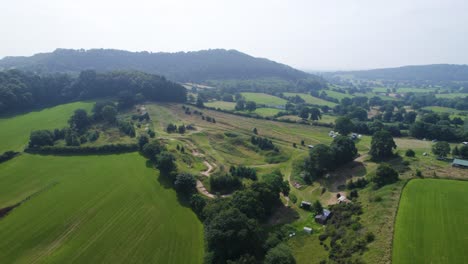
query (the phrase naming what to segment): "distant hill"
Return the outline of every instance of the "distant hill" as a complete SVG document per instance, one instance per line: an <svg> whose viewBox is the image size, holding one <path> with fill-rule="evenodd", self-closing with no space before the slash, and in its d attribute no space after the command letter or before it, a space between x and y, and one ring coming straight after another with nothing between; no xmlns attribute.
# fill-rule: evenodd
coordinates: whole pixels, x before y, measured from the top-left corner
<svg viewBox="0 0 468 264"><path fill-rule="evenodd" d="M253 57L235 50L216 49L191 52L164 53L134 52L106 49L77 50L65 49L58 49L50 53L42 53L27 57L6 57L0 61L0 69L9 69L13 68L40 73L63 72L72 73L90 69L100 72L119 70L136 70L165 76L169 79L181 82L202 82L208 80L222 80L235 79L240 80L251 79L276 78L291 81L314 77L315 76L267 59Z"/></svg>
<svg viewBox="0 0 468 264"><path fill-rule="evenodd" d="M432 81L436 82L457 81L468 81L468 65L435 64L431 65L409 66L394 68L374 69L372 70L354 71L338 72L323 74L326 76L334 76L345 75L360 79L377 80L413 81Z"/></svg>

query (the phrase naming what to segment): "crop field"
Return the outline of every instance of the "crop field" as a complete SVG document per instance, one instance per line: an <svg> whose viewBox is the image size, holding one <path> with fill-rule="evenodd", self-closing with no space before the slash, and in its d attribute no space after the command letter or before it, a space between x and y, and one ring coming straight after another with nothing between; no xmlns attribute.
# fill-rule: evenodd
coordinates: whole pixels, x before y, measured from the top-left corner
<svg viewBox="0 0 468 264"><path fill-rule="evenodd" d="M90 111L93 105L93 102L76 102L57 106L38 111L20 115L9 118L0 118L0 153L10 150L20 151L27 145L29 136L32 130L47 129L62 128L66 126L68 120L75 110L81 108Z"/></svg>
<svg viewBox="0 0 468 264"><path fill-rule="evenodd" d="M290 97L298 95L299 96L303 99L306 103L316 105L325 105L331 107L333 107L337 104L335 103L324 100L320 98L314 97L309 94L303 93L283 93L284 95Z"/></svg>
<svg viewBox="0 0 468 264"><path fill-rule="evenodd" d="M468 204L468 182L460 181L433 179L418 179L410 181L403 191L396 221L393 254L393 263L468 263L468 230L466 226L468 222L468 207L464 205Z"/></svg>
<svg viewBox="0 0 468 264"><path fill-rule="evenodd" d="M241 93L244 98L245 96L246 101L253 101L257 103L257 104L274 105L284 105L288 102L286 100L275 96L263 93L255 93L243 92L245 93Z"/></svg>
<svg viewBox="0 0 468 264"><path fill-rule="evenodd" d="M137 153L130 154L95 156L46 156L25 154L0 165L0 208L9 206L29 197L31 197L0 221L0 258L2 263L201 263L204 255L203 226L190 208L181 206L174 191L155 169L145 166L146 160Z"/></svg>

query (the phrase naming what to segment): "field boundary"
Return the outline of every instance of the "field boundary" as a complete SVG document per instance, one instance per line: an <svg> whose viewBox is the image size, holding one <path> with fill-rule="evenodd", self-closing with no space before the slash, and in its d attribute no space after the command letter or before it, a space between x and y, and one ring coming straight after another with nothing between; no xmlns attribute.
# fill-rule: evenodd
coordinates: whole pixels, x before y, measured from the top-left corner
<svg viewBox="0 0 468 264"><path fill-rule="evenodd" d="M66 155L88 155L92 154L99 155L105 155L126 153L133 152L137 152L139 148L137 144L111 144L109 145L80 147L69 146L65 147L48 146L29 148L29 147L24 150L27 153L35 154Z"/></svg>

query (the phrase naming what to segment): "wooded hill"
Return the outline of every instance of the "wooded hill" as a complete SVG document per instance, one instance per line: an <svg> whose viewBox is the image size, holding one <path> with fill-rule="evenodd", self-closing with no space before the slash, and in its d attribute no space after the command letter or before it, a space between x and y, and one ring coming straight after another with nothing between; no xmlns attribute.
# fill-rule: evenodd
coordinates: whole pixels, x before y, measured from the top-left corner
<svg viewBox="0 0 468 264"><path fill-rule="evenodd" d="M234 79L241 80L250 79L277 78L290 81L311 78L316 78L316 76L300 71L289 66L266 59L253 57L235 50L218 49L189 52L166 53L162 52L155 53L145 52L132 52L120 50L104 49L79 50L63 49L58 49L53 52L36 54L30 57L6 57L0 61L0 70L13 68L40 73L54 73L59 72L64 73L77 72L90 69L100 72L105 72L117 70L134 70L166 76L168 79L180 82L202 82L208 80L223 80Z"/></svg>
<svg viewBox="0 0 468 264"><path fill-rule="evenodd" d="M432 81L436 82L457 81L468 81L468 65L437 64L431 65L407 66L393 68L389 68L355 71L351 71L328 73L323 75L351 75L355 78L373 80L385 80L408 81Z"/></svg>

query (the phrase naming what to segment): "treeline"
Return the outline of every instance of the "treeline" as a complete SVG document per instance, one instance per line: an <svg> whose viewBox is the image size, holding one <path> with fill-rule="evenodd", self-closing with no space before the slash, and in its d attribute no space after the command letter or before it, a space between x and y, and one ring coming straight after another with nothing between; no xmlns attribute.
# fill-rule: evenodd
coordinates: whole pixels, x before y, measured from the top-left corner
<svg viewBox="0 0 468 264"><path fill-rule="evenodd" d="M92 154L111 154L133 152L138 151L138 144L107 144L109 145L93 146L52 146L30 147L26 148L25 152L31 153L50 154L60 155L63 154L76 154L80 155L81 154L85 155Z"/></svg>
<svg viewBox="0 0 468 264"><path fill-rule="evenodd" d="M160 76L139 72L118 72L100 73L90 70L82 71L77 78L66 74L39 75L16 70L0 71L0 114L15 111L21 111L33 108L60 104L77 100L81 100L106 97L111 96L119 98L119 107L126 107L138 102L146 100L177 102L184 102L186 99L186 89L181 85L171 82Z"/></svg>

